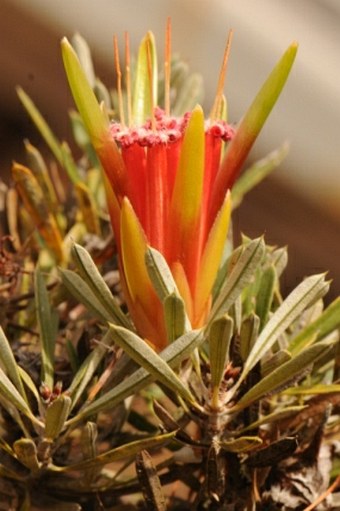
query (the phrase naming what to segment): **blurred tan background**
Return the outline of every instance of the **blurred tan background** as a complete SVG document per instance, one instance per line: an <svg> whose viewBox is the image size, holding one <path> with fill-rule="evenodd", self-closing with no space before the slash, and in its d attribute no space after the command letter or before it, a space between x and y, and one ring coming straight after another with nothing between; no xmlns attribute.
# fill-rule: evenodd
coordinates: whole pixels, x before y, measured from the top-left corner
<svg viewBox="0 0 340 511"><path fill-rule="evenodd" d="M92 48L98 74L108 85L114 81L112 35L116 33L122 41L125 29L130 32L132 48L137 48L138 42L148 29L153 30L159 43L159 55L162 56L165 22L169 14L173 20L173 50L181 53L193 70L203 74L205 86L205 108L209 111L214 96L218 73L228 31L234 29L233 47L229 63L226 90L229 106L229 120L235 122L241 117L274 64L293 39L300 44L297 60L287 85L252 153L251 159L264 155L287 139L291 145L289 156L274 175L248 196L234 220L236 227L253 237L266 231L267 241L281 245L289 245L290 263L285 282L288 291L304 275L329 269L334 282L331 297L340 292L340 0L157 0L0 0L0 173L6 181L11 160L23 158L22 140L25 136L39 145L40 140L17 100L14 88L19 83L35 101L60 138L68 138L69 131L66 109L72 105L61 63L59 41L63 35L71 36L77 30L86 38Z"/></svg>

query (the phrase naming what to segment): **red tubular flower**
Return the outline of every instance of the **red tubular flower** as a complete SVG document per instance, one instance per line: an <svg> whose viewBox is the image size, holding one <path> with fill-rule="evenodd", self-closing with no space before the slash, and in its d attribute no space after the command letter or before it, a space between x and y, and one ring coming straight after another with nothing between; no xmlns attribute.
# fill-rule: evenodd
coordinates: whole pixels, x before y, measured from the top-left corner
<svg viewBox="0 0 340 511"><path fill-rule="evenodd" d="M129 310L139 334L160 350L167 343L163 306L152 285L145 262L145 256L148 244L164 255L184 302L193 328L203 326L211 305L211 292L220 263L228 229L231 208L229 190L248 152L285 83L296 52L296 45L291 46L273 71L236 131L223 120L205 120L202 110L199 106L179 119L154 106L157 95L156 55L153 37L149 32L142 42L139 53L131 119L127 128L124 123L109 123L100 109L73 50L65 39L62 44L65 67L74 97L106 174L108 185L108 204L118 248L121 279ZM224 144L230 140L226 156L220 166Z"/></svg>

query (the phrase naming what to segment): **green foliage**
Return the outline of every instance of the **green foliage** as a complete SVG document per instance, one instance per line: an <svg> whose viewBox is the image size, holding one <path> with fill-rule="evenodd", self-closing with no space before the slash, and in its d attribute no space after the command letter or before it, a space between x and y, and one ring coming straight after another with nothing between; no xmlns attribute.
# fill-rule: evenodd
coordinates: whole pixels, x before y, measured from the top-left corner
<svg viewBox="0 0 340 511"><path fill-rule="evenodd" d="M117 262L112 248L100 166L84 124L75 112L71 116L75 139L85 156L76 162L67 144L58 141L30 99L20 88L18 94L61 169L65 171L75 191L71 209L60 196L59 172L52 172L37 149L27 143L26 150L36 189L21 187L22 202L38 190L46 211L55 217L56 229L63 237L63 254L58 272L51 254L56 248L43 231L38 214L35 233L27 238L27 255L20 262L24 270L35 274L31 285L21 273L16 281L2 284L3 326L0 330L0 479L18 492L18 509L49 509L136 509L142 496L150 509L254 509L260 498L272 510L274 489L285 473L284 509L296 509L287 504L295 493L296 466L300 466L304 487L326 488L329 482L319 480L321 451L334 479L339 475L339 459L331 459L330 450L339 440L339 355L340 303L338 298L325 309L322 300L329 287L324 275L309 276L285 297L280 290L280 277L287 263L287 250L266 245L264 239L243 239L241 245L228 254L216 280L208 322L199 329L192 330L183 300L164 257L151 247L146 250L146 261L149 278L165 310L167 347L158 354L136 331L122 298L117 276ZM172 61L172 108L176 115L196 104L200 78L189 73L186 65L177 58ZM246 172L233 189L234 207L240 203L245 193L280 162L286 149L281 148ZM105 115L114 115L114 94L96 79L87 45L78 35L73 44L96 96L105 99ZM24 240L30 232L27 208L19 206L18 221L8 221L12 235ZM135 104L134 117L144 117L148 105ZM171 483L182 483L184 498L175 496ZM137 69L137 82L145 79L146 55L143 70ZM97 111L100 123L105 118ZM130 470L136 460L136 472Z"/></svg>

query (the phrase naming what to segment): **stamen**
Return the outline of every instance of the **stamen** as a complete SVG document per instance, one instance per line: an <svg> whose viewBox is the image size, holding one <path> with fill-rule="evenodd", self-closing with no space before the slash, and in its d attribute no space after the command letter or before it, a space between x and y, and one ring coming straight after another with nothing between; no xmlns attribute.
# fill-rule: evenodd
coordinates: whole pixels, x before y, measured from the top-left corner
<svg viewBox="0 0 340 511"><path fill-rule="evenodd" d="M166 29L165 48L164 74L165 90L165 104L164 102L165 113L167 116L170 115L170 91L171 69L171 18L168 16Z"/></svg>
<svg viewBox="0 0 340 511"><path fill-rule="evenodd" d="M122 90L122 83L121 85L122 75L120 65L118 45L117 36L114 36L114 54L115 68L117 76L117 82L118 102L119 116L121 124L125 127L125 121L123 101Z"/></svg>
<svg viewBox="0 0 340 511"><path fill-rule="evenodd" d="M125 32L125 81L127 97L127 110L128 122L128 126L131 126L132 120L132 107L131 84L130 61L130 51L129 36L128 32Z"/></svg>
<svg viewBox="0 0 340 511"><path fill-rule="evenodd" d="M146 42L147 58L147 63L149 80L150 88L150 99L151 113L150 111L151 117L151 126L152 130L156 130L155 109L154 100L153 79L152 59L151 52L151 45L150 40L148 37Z"/></svg>
<svg viewBox="0 0 340 511"><path fill-rule="evenodd" d="M219 76L218 84L214 103L211 111L210 118L212 121L217 119L221 106L223 94L225 79L227 70L227 66L230 52L232 39L233 35L233 30L230 30L228 37L227 43L225 49L221 68Z"/></svg>

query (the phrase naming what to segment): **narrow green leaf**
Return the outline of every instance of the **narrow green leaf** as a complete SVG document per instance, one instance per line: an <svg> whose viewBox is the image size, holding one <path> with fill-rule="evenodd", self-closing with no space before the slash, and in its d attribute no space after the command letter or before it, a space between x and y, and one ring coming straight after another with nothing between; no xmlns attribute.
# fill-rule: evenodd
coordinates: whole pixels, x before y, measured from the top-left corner
<svg viewBox="0 0 340 511"><path fill-rule="evenodd" d="M322 339L340 327L340 296L333 301L317 319L310 323L296 336L289 342L289 351L293 354L297 353L311 342L316 342Z"/></svg>
<svg viewBox="0 0 340 511"><path fill-rule="evenodd" d="M225 282L239 258L241 254L242 254L244 250L244 246L238 246L224 262L221 266L219 270L214 284L212 293L213 297L213 304L218 297Z"/></svg>
<svg viewBox="0 0 340 511"><path fill-rule="evenodd" d="M233 334L234 322L231 317L226 314L225 315L212 322L208 337L209 343L210 373L211 371L211 385L218 388L221 382L228 359L229 354L230 342Z"/></svg>
<svg viewBox="0 0 340 511"><path fill-rule="evenodd" d="M36 312L39 326L41 347L42 366L41 369L41 380L51 389L53 388L54 376L54 351L58 325L56 315L52 313L49 302L49 298L44 279L38 267L37 267L34 275L35 295Z"/></svg>
<svg viewBox="0 0 340 511"><path fill-rule="evenodd" d="M39 407L41 404L41 400L40 395L31 377L22 367L18 366L18 368L22 381L26 386L32 393L35 398L38 405Z"/></svg>
<svg viewBox="0 0 340 511"><path fill-rule="evenodd" d="M61 467L53 467L53 471L64 472L75 471L99 467L97 466L119 461L126 458L133 457L138 453L144 449L150 449L154 447L160 447L174 438L177 431L146 438L125 444L95 457L89 460L86 460L72 465Z"/></svg>
<svg viewBox="0 0 340 511"><path fill-rule="evenodd" d="M91 139L95 138L96 140L107 131L107 123L104 115L100 108L100 107L90 85L87 80L86 74L83 69L76 53L66 38L63 38L61 45L64 64L72 93L78 109L86 127L90 135Z"/></svg>
<svg viewBox="0 0 340 511"><path fill-rule="evenodd" d="M167 339L170 344L175 340L183 335L188 329L188 321L185 310L185 305L183 299L175 293L173 293L165 298L163 305L164 307L164 315L167 334Z"/></svg>
<svg viewBox="0 0 340 511"><path fill-rule="evenodd" d="M69 424L82 420L86 417L115 406L129 396L137 392L155 379L147 370L141 368L134 373L111 390L104 394L92 403L87 403L74 419L69 420ZM171 367L177 367L183 359L188 358L195 349L202 344L204 338L202 330L192 330L170 344L160 353L160 357Z"/></svg>
<svg viewBox="0 0 340 511"><path fill-rule="evenodd" d="M278 389L296 380L296 377L303 376L306 369L310 366L326 351L330 348L330 344L325 342L321 342L317 344L305 349L295 357L282 365L263 378L253 387L230 409L230 413L237 412L249 406L254 402Z"/></svg>
<svg viewBox="0 0 340 511"><path fill-rule="evenodd" d="M64 252L62 236L54 214L50 211L49 206L43 191L38 181L30 169L17 163L13 163L12 170L12 176L19 194L30 217L42 238L45 242L48 248L53 254L56 259L61 262L64 260Z"/></svg>
<svg viewBox="0 0 340 511"><path fill-rule="evenodd" d="M10 403L14 406L21 412L27 416L32 420L33 415L27 403L1 368L0 369L0 392L3 397Z"/></svg>
<svg viewBox="0 0 340 511"><path fill-rule="evenodd" d="M155 249L151 247L147 247L145 257L145 261L148 273L153 285L156 292L158 296L163 303L166 297L174 293L179 294L177 286L170 269L164 257L160 252Z"/></svg>
<svg viewBox="0 0 340 511"><path fill-rule="evenodd" d="M252 313L247 317L243 321L241 326L240 335L240 345L239 349L242 360L244 363L247 358L257 338L260 324L260 320L257 316Z"/></svg>
<svg viewBox="0 0 340 511"><path fill-rule="evenodd" d="M65 286L71 294L81 303L86 306L87 309L104 322L111 321L115 321L116 319L114 315L109 313L103 305L96 297L88 285L79 275L74 272L70 270L59 269L62 281Z"/></svg>
<svg viewBox="0 0 340 511"><path fill-rule="evenodd" d="M69 146L66 141L60 145L60 149L62 158L62 165L65 169L69 177L73 184L78 184L76 183L82 182L76 162L75 162Z"/></svg>
<svg viewBox="0 0 340 511"><path fill-rule="evenodd" d="M90 139L88 132L85 127L82 119L80 115L77 111L73 110L69 112L73 136L78 146L83 150L87 157L90 163L90 166L98 169L101 168L100 163Z"/></svg>
<svg viewBox="0 0 340 511"><path fill-rule="evenodd" d="M288 48L270 74L258 93L238 127L235 135L229 146L219 172L215 181L212 198L213 208L211 214L213 219L223 202L226 189L231 188L234 183L242 165L278 98L285 84L293 64L297 51L297 44L293 43Z"/></svg>
<svg viewBox="0 0 340 511"><path fill-rule="evenodd" d="M145 369L158 381L162 383L168 388L178 394L184 399L192 404L195 404L195 398L186 386L182 382L177 375L171 368L168 363L163 360L145 341L132 332L122 327L110 324L109 328L115 342L136 362Z"/></svg>
<svg viewBox="0 0 340 511"><path fill-rule="evenodd" d="M42 156L38 149L31 144L26 140L24 142L28 161L28 165L33 171L41 187L51 210L55 212L58 207L58 201L54 187L54 186L50 177L48 169Z"/></svg>
<svg viewBox="0 0 340 511"><path fill-rule="evenodd" d="M16 362L12 351L9 343L5 335L3 330L0 325L0 361L2 366L4 370L25 401L27 402L27 398L20 374L19 367Z"/></svg>
<svg viewBox="0 0 340 511"><path fill-rule="evenodd" d="M285 248L280 248L273 251L271 255L271 260L276 270L277 278L279 278L286 267L287 266L288 260L287 248L283 247Z"/></svg>
<svg viewBox="0 0 340 511"><path fill-rule="evenodd" d="M63 429L67 418L71 408L71 399L69 395L62 394L49 405L46 411L45 424L45 438L48 440L52 440L56 439Z"/></svg>
<svg viewBox="0 0 340 511"><path fill-rule="evenodd" d="M224 450L230 452L239 453L245 453L251 450L258 448L263 442L261 438L256 436L244 436L228 441L226 440L219 443L220 447Z"/></svg>
<svg viewBox="0 0 340 511"><path fill-rule="evenodd" d="M262 377L264 377L268 374L270 373L278 367L292 358L291 354L288 351L284 350L280 350L275 353L267 360L264 361L266 362L261 363L261 373Z"/></svg>
<svg viewBox="0 0 340 511"><path fill-rule="evenodd" d="M74 259L80 274L100 303L106 309L108 318L110 318L110 321L131 329L132 326L115 299L100 273L96 265L88 252L81 246L75 243L72 250Z"/></svg>
<svg viewBox="0 0 340 511"><path fill-rule="evenodd" d="M248 373L273 345L279 337L300 315L305 309L311 305L328 291L329 283L325 281L325 276L322 274L312 276L306 279L295 288L276 311L266 325L257 339L246 361L238 385L243 381Z"/></svg>
<svg viewBox="0 0 340 511"><path fill-rule="evenodd" d="M311 387L306 387L300 386L288 389L283 393L290 395L316 395L336 393L340 393L340 384L318 384Z"/></svg>
<svg viewBox="0 0 340 511"><path fill-rule="evenodd" d="M35 125L56 159L63 166L63 160L59 141L55 136L43 117L38 110L34 103L21 87L17 87L17 93L21 102Z"/></svg>
<svg viewBox="0 0 340 511"><path fill-rule="evenodd" d="M78 33L73 35L71 41L72 47L73 47L77 55L81 65L82 69L83 69L87 79L92 88L94 87L95 83L95 75L93 63L90 49L85 39Z"/></svg>
<svg viewBox="0 0 340 511"><path fill-rule="evenodd" d="M246 247L233 268L219 294L208 317L208 326L210 326L213 320L221 316L228 311L230 307L241 293L245 287L249 284L264 254L265 249L263 240L261 237L250 242Z"/></svg>
<svg viewBox="0 0 340 511"><path fill-rule="evenodd" d="M124 162L116 144L110 133L109 126L109 120L100 107L93 91L87 80L86 75L74 50L65 37L61 43L63 61L68 80L74 100L80 113L85 126L90 136L93 145L118 199L121 200L126 194L126 174Z"/></svg>
<svg viewBox="0 0 340 511"><path fill-rule="evenodd" d="M256 298L256 314L260 319L260 331L267 322L273 299L275 286L277 281L276 272L274 266L270 266L262 273Z"/></svg>
<svg viewBox="0 0 340 511"><path fill-rule="evenodd" d="M249 430L251 431L260 426L264 424L268 424L279 421L286 418L296 414L308 406L302 405L298 405L296 406L288 406L281 410L277 410L272 413L262 417L248 426L244 428L239 433L243 433Z"/></svg>
<svg viewBox="0 0 340 511"><path fill-rule="evenodd" d="M70 386L67 391L67 394L71 396L72 402L71 410L76 405L84 390L93 377L97 368L107 353L109 348L113 342L113 338L108 331L96 347L86 358L75 375Z"/></svg>
<svg viewBox="0 0 340 511"><path fill-rule="evenodd" d="M256 186L269 174L276 168L277 168L286 157L289 149L289 145L286 141L282 146L268 154L265 158L255 162L252 166L245 170L232 187L232 203L233 209L237 208L241 203L244 197L250 190Z"/></svg>
<svg viewBox="0 0 340 511"><path fill-rule="evenodd" d="M141 42L139 49L137 61L133 99L132 109L133 123L138 126L144 124L146 120L152 116L152 110L157 104L157 100L158 90L157 92L158 81L157 58L155 40L152 33L148 32Z"/></svg>

